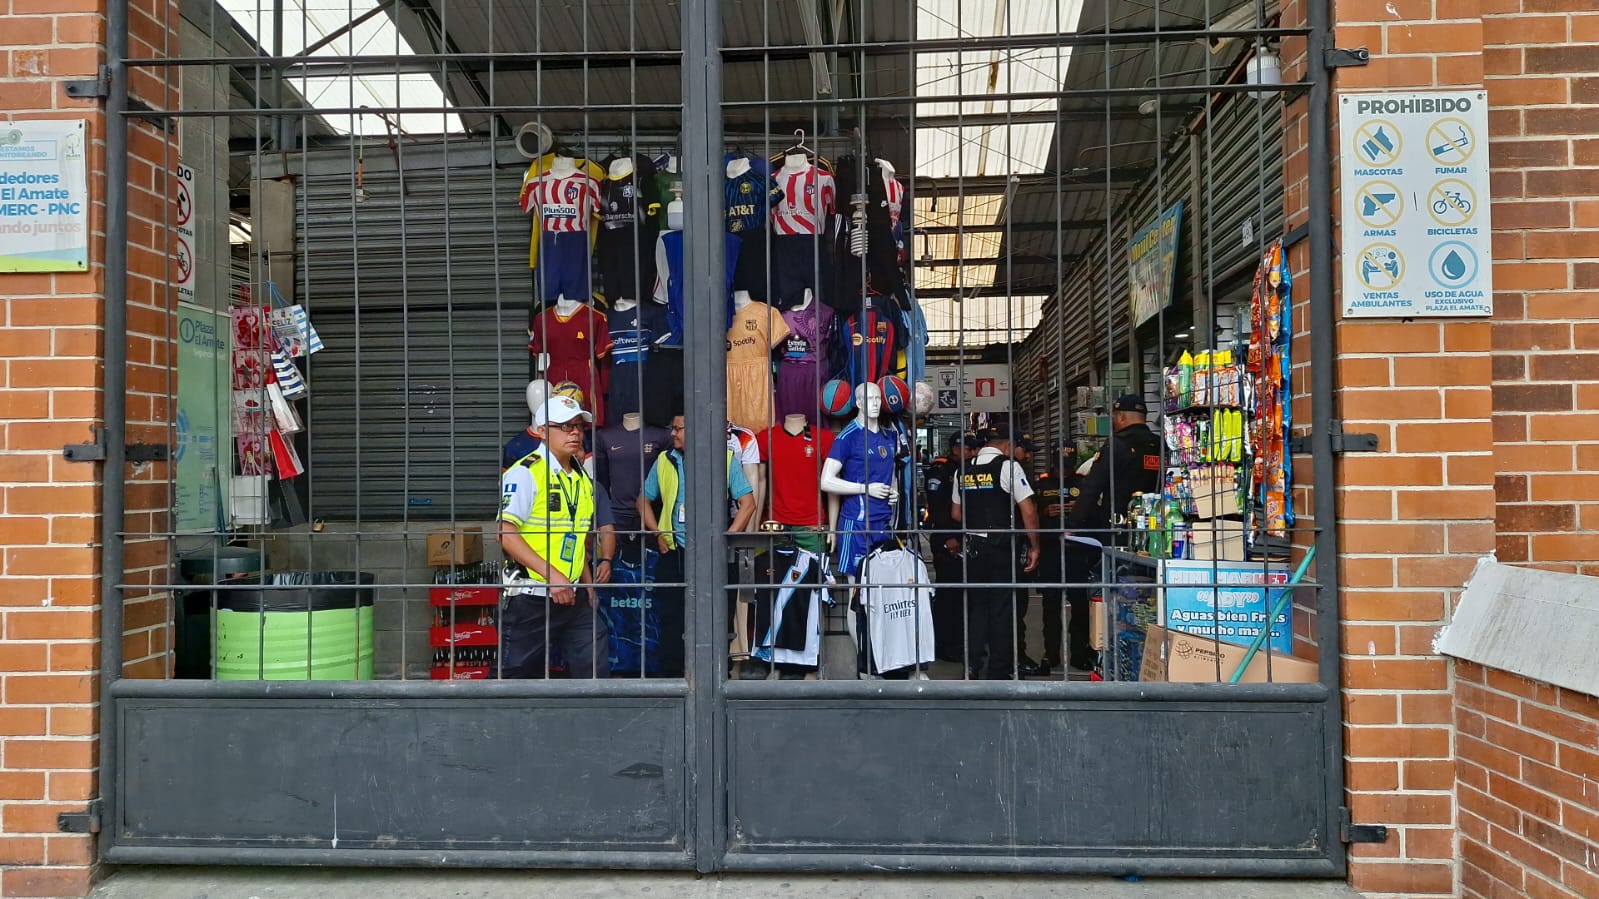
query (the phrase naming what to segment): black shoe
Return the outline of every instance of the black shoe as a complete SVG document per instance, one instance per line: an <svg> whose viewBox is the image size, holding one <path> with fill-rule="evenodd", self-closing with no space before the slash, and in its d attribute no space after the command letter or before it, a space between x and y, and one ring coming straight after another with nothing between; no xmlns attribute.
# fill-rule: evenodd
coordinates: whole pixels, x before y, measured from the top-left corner
<svg viewBox="0 0 1599 899"><path fill-rule="evenodd" d="M1091 650L1071 654L1070 667L1080 671L1093 671L1099 666L1098 653Z"/></svg>
<svg viewBox="0 0 1599 899"><path fill-rule="evenodd" d="M1022 656L1019 660L1017 666L1017 673L1023 677L1032 677L1047 674L1047 669L1041 666L1026 656Z"/></svg>

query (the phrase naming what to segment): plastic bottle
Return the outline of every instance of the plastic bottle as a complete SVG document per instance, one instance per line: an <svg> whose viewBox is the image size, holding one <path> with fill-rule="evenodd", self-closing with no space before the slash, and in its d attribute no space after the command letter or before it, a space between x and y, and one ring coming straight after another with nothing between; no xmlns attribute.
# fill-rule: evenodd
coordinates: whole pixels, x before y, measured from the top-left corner
<svg viewBox="0 0 1599 899"><path fill-rule="evenodd" d="M1192 393L1193 388L1194 360L1189 351L1185 350L1179 359L1177 364L1179 385L1178 408L1185 409L1194 404Z"/></svg>

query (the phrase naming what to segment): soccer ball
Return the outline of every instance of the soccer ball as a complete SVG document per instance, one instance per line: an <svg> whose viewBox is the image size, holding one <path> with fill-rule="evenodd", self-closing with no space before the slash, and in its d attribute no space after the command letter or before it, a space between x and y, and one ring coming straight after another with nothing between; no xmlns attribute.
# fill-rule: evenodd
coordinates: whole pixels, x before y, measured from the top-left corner
<svg viewBox="0 0 1599 899"><path fill-rule="evenodd" d="M913 386L914 399L913 408L916 417L924 418L932 413L935 403L935 393L931 385L924 381L918 381Z"/></svg>
<svg viewBox="0 0 1599 899"><path fill-rule="evenodd" d="M571 398L581 406L584 406L585 398L582 388L576 383L571 381L563 381L554 385L550 390L551 395L562 395Z"/></svg>
<svg viewBox="0 0 1599 899"><path fill-rule="evenodd" d="M829 416L840 417L847 415L852 409L854 405L853 392L850 384L838 379L832 379L822 387L819 398L821 410Z"/></svg>
<svg viewBox="0 0 1599 899"><path fill-rule="evenodd" d="M888 414L896 416L902 414L911 402L911 391L905 380L897 376L891 375L883 378L878 382L878 386L882 393L883 407Z"/></svg>

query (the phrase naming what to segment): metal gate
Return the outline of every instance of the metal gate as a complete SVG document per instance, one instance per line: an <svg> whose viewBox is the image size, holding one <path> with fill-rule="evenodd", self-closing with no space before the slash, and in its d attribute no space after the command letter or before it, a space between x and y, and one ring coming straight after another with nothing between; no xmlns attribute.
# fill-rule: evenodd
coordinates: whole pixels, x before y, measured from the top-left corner
<svg viewBox="0 0 1599 899"><path fill-rule="evenodd" d="M1331 256L1326 3L1311 2L1306 23L1282 22L1275 3L1171 0L1128 12L1121 3L836 2L349 0L331 11L288 2L180 4L155 18L112 0L108 159L107 471L123 470L127 385L128 300L130 217L130 157L160 182L181 163L236 199L216 213L248 227L249 304L299 304L329 347L298 362L313 391L297 442L307 475L276 478L247 514L236 483L219 528L123 525L124 485L107 477L105 572L124 572L129 544L165 546L166 583L106 577L103 634L124 633L133 601L165 595L167 632L203 628L211 677L128 678L122 641L104 640L101 858L112 863L318 864L1340 876L1345 869L1331 444ZM506 679L454 641L469 584L430 583L414 561L437 526L492 519L499 428L521 428L526 377L519 344L530 276L503 229L524 141L565 143L577 160L668 150L680 180L681 284L720 285L734 242L692 236L727 234L728 158L853 158L858 177L881 155L902 159L903 251L893 263L929 324L911 325L904 370L914 384L939 368L1006 365L1019 401L1003 413L905 413L906 453L976 424L1031 422L1054 445L1094 431L1107 390L1158 383L1176 332L1231 329L1230 299L1277 238L1310 286L1284 301L1302 310L1313 422L1298 422L1300 524L1277 535L1293 560L1316 555L1288 610L1296 645L1320 652L1313 682L1282 683L1267 649L1265 684L1140 681L1101 658L1102 675L973 680L966 656L934 678L857 676L848 593L821 616L818 678L784 678L777 664L729 659L728 634L784 584L752 576L754 553L780 538L759 528L728 539L728 328L721 300L681 303L682 367L684 549L679 545L684 616L683 676ZM251 553L258 568L372 573L376 599L353 599L353 678L315 679L317 599L305 599L305 678L268 679L267 622L275 595L317 595L314 585L246 579L200 587L177 577L186 560L215 573ZM1140 322L1126 310L1128 240L1177 200L1189 203L1176 288L1188 301ZM961 577L952 587L1119 591L1146 561L1116 554L1093 580ZM1309 134L1308 193L1284 232L1281 136L1287 122ZM222 626L252 618L254 677L224 674ZM183 158L141 159L135 134L171 126ZM837 199L837 227L868 230L864 189ZM922 506L929 486L916 468L899 469L901 503ZM914 515L897 536L923 554L939 552ZM196 298L226 318L240 285L220 280L225 297ZM402 126L425 117L445 124L425 140ZM150 84L182 86L182 101L156 103ZM1297 54L1303 82L1270 77ZM447 680L467 667L489 669L486 680ZM247 477L224 450L219 475Z"/></svg>

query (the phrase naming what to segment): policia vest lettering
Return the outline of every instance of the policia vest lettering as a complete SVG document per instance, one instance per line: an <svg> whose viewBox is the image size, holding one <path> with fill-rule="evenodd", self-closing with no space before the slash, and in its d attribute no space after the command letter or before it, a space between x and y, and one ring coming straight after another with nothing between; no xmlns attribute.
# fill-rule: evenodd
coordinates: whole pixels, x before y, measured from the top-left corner
<svg viewBox="0 0 1599 899"><path fill-rule="evenodd" d="M520 534L535 552L572 581L579 581L586 556L586 539L593 526L595 513L594 491L592 483L581 467L568 471L554 466L542 451L522 459L518 464L528 468L538 493L528 517L519 527ZM539 574L526 570L526 576L537 582L547 582Z"/></svg>
<svg viewBox="0 0 1599 899"><path fill-rule="evenodd" d="M961 494L962 518L967 531L988 535L985 542L992 546L1010 545L1014 535L1003 532L1015 528L1014 505L1010 494L1002 487L1001 483L1006 457L1001 455L983 464L968 464L959 481Z"/></svg>

